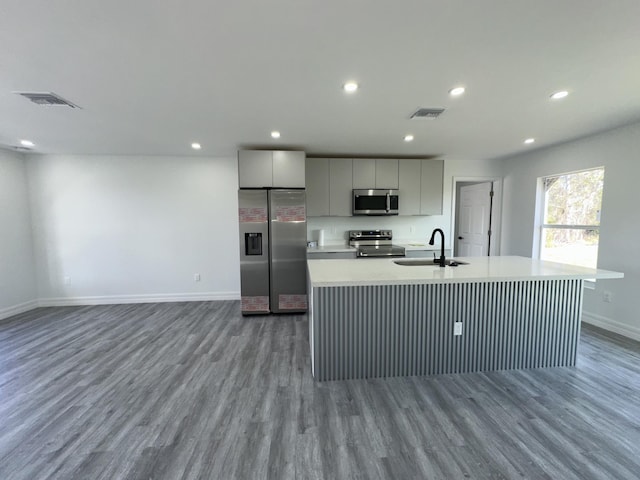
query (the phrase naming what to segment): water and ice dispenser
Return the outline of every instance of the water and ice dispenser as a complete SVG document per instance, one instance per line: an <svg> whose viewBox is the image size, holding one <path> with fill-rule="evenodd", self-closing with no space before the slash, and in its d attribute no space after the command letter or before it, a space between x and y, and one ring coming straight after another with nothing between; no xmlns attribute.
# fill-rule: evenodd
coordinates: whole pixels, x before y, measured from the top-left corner
<svg viewBox="0 0 640 480"><path fill-rule="evenodd" d="M245 233L245 255L249 256L254 255L260 256L263 254L262 247L262 233Z"/></svg>

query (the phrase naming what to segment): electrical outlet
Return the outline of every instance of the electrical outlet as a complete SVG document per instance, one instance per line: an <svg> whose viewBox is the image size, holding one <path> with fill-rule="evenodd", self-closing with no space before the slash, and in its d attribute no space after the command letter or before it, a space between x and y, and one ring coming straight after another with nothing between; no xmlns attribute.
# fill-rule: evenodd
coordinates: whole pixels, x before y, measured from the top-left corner
<svg viewBox="0 0 640 480"><path fill-rule="evenodd" d="M412 233L413 235L414 231L414 226L412 226L414 225L410 226L410 233Z"/></svg>
<svg viewBox="0 0 640 480"><path fill-rule="evenodd" d="M63 279L64 286L65 285L70 285L71 283L71 278L67 276L66 275Z"/></svg>
<svg viewBox="0 0 640 480"><path fill-rule="evenodd" d="M612 292L610 291L604 291L603 294L603 301L607 303L611 303L612 301Z"/></svg>
<svg viewBox="0 0 640 480"><path fill-rule="evenodd" d="M201 277L199 273L195 273L194 276L194 280L195 282L199 282L201 281Z"/></svg>
<svg viewBox="0 0 640 480"><path fill-rule="evenodd" d="M455 322L454 325L454 336L458 336L462 335L462 331L463 323L461 322Z"/></svg>

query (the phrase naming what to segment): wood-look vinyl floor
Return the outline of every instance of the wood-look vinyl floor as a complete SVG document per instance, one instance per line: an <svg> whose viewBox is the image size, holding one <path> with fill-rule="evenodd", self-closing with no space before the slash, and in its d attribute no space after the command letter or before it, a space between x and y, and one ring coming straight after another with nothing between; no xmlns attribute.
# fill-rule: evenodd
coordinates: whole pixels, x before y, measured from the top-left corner
<svg viewBox="0 0 640 480"><path fill-rule="evenodd" d="M0 479L288 479L466 479L640 479L640 344L585 326L577 367L418 377L317 383L311 378L306 316L241 317L237 301L48 308L38 309L0 322Z"/></svg>

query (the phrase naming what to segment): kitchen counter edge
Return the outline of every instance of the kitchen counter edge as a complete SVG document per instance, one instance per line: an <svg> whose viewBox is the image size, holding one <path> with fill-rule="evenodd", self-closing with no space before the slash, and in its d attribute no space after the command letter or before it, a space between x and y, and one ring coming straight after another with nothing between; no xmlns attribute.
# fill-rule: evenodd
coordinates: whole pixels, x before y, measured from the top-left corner
<svg viewBox="0 0 640 480"><path fill-rule="evenodd" d="M401 285L443 283L466 283L571 279L615 279L624 277L624 273L598 269L593 269L515 256L498 256L494 257L455 257L470 264L456 267L422 266L403 266L393 263L393 259L386 258L325 260L309 259L307 263L311 287L361 286L376 285Z"/></svg>

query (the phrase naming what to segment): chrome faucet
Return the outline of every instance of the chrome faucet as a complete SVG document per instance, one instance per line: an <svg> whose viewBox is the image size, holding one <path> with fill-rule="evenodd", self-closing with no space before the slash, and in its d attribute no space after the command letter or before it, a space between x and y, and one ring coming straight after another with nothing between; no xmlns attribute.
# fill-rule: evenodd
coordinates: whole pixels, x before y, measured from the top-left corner
<svg viewBox="0 0 640 480"><path fill-rule="evenodd" d="M439 232L441 236L441 254L439 260L434 259L434 263L438 263L440 267L445 267L445 252L444 254L445 245L444 247L445 242L444 233L439 227L433 230L431 237L429 241L429 245L434 245L434 238L436 233ZM435 252L434 255L435 257Z"/></svg>

